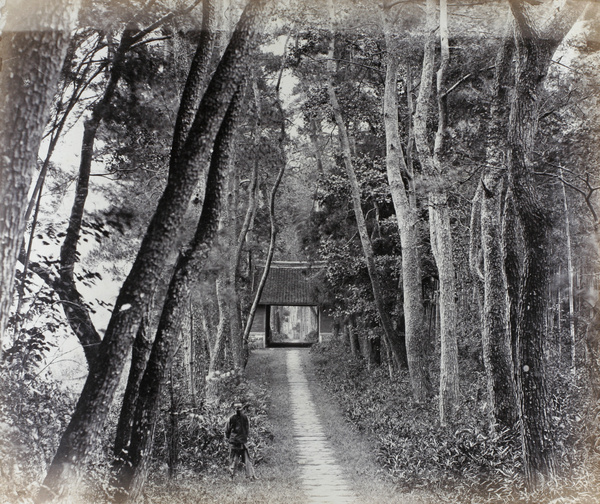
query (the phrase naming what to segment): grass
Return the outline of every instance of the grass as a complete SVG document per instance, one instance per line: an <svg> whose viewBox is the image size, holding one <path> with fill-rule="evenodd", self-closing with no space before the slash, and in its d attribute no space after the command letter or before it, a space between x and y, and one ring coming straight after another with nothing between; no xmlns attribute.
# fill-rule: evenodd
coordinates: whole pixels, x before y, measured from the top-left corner
<svg viewBox="0 0 600 504"><path fill-rule="evenodd" d="M208 475L183 474L176 481L156 480L146 489L147 502L176 504L193 502L200 504L262 503L283 504L301 504L305 502L300 481L300 470L295 458L292 417L286 370L287 351L283 349L253 350L247 370L249 387L259 389L267 386L269 393L269 403L267 407L266 425L260 425L261 436L267 433L268 441L261 451L261 457L255 465L258 481L249 481L240 473L233 482L228 477L224 460L222 471ZM319 419L328 435L340 466L346 470L346 477L361 504L422 504L433 502L430 495L423 491L408 492L399 490L375 461L376 443L346 421L341 408L320 385L317 380L309 379L315 373L308 350L302 352L302 364L309 382L312 398L319 412ZM251 438L258 435L255 423L251 417Z"/></svg>
<svg viewBox="0 0 600 504"><path fill-rule="evenodd" d="M310 377L315 375L315 370L311 355L307 352L303 353L302 364L309 379L309 385L313 400L319 412L320 420L329 437L331 444L335 451L339 464L347 470L347 478L351 484L357 496L357 502L368 504L422 504L433 502L430 495L422 491L409 492L399 490L375 460L376 444L373 440L344 419L341 405L326 391L322 387L317 380L311 380Z"/></svg>
<svg viewBox="0 0 600 504"><path fill-rule="evenodd" d="M328 401L320 406L325 418L331 402L356 429L348 429L347 437L360 430L357 442L367 442L366 448L377 446L377 462L388 474L382 479L396 482L397 490L392 498L385 491L376 502L392 502L405 491L417 497L439 503L500 504L600 504L598 480L598 451L581 444L590 439L597 439L593 431L579 440L575 436L579 431L565 429L555 446L561 471L544 482L539 489L529 490L524 486L521 471L520 448L509 431L489 432L485 412L481 407L476 384L464 392L463 403L455 424L445 427L440 426L434 401L419 405L412 402L407 377L400 375L390 380L379 370L367 373L364 364L353 358L346 347L339 342L313 347L307 367L318 380L314 380L313 387L327 389ZM337 439L342 459L348 442L343 435ZM338 414L334 414L331 429L334 437ZM371 501L369 493L365 490L363 502ZM567 439L565 433L571 433L574 439ZM557 397L561 390L554 390Z"/></svg>
<svg viewBox="0 0 600 504"><path fill-rule="evenodd" d="M258 480L252 482L239 472L231 482L226 470L226 461L223 461L221 473L205 475L183 474L178 479L172 482L156 480L149 484L146 490L146 502L177 504L181 503L216 504L247 503L300 504L304 501L298 476L299 470L294 458L294 450L292 434L291 413L289 405L289 392L286 375L285 355L276 349L253 350L247 369L247 377L251 388L267 388L269 392L268 412L266 425L261 425L261 434L269 438L259 460L255 461L255 468ZM255 422L251 417L251 438L257 435Z"/></svg>

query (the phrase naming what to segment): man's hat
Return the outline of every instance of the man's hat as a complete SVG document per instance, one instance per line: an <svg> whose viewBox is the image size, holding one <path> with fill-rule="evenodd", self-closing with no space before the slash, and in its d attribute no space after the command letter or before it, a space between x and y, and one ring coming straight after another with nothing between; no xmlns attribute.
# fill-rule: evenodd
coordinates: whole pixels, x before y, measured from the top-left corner
<svg viewBox="0 0 600 504"><path fill-rule="evenodd" d="M237 400L236 400L232 403L232 407L236 409L241 409L243 407L243 403L241 401Z"/></svg>

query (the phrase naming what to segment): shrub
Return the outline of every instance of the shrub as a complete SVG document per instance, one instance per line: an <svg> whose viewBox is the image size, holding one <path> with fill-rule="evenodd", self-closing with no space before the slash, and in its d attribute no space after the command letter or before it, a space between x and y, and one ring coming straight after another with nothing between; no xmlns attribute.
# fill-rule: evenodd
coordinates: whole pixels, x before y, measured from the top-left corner
<svg viewBox="0 0 600 504"><path fill-rule="evenodd" d="M46 467L53 457L61 436L68 422L75 403L75 398L51 381L42 376L33 374L33 368L24 369L21 365L23 361L15 357L17 352L0 364L0 388L2 392L2 400L0 404L0 495L12 498L22 498L35 490L34 486L45 473Z"/></svg>
<svg viewBox="0 0 600 504"><path fill-rule="evenodd" d="M267 414L268 390L245 381L231 371L210 377L212 383L214 399L203 403L197 410L190 409L179 412L178 433L180 449L179 456L179 470L207 474L222 473L227 463L229 446L224 437L225 422L232 413L231 404L238 397L246 404L246 410L251 422L252 435L248 447L251 456L255 462L260 462L265 444L270 436ZM160 467L168 457L168 413L163 415L157 427L153 456L155 473L160 474Z"/></svg>
<svg viewBox="0 0 600 504"><path fill-rule="evenodd" d="M523 479L519 436L506 430L491 431L488 427L487 413L478 398L485 397L485 377L475 369L471 370L471 387L464 394L459 415L453 427L441 427L438 420L437 401L433 400L425 404L416 404L412 401L407 372L400 372L391 381L386 369L367 370L365 363L351 356L346 347L337 340L313 346L312 357L319 380L338 400L347 418L361 430L369 433L377 441L377 459L398 486L405 489L426 488L437 492L441 502L508 502L530 504L546 502L578 504L598 501L589 499L598 481L598 474L589 471L590 461L595 460L596 468L600 459L599 426L591 433L577 412L582 410L575 393L568 394L565 389L569 386L566 380L555 380L553 401L558 434L556 439L557 461L564 470L562 477L550 482L540 492L527 492ZM578 446L585 442L587 448Z"/></svg>

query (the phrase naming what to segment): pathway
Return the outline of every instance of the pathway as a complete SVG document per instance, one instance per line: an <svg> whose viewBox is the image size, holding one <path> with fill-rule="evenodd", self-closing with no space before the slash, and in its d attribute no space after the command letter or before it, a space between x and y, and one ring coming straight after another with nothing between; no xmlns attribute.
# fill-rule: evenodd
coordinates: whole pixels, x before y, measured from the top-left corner
<svg viewBox="0 0 600 504"><path fill-rule="evenodd" d="M351 490L341 468L336 461L334 452L321 424L309 389L308 382L301 364L300 349L290 349L287 353L287 376L290 389L290 396L294 429L294 442L296 447L297 459L302 469L301 474L302 486L308 503L322 504L327 503L341 504L355 502L355 496Z"/></svg>

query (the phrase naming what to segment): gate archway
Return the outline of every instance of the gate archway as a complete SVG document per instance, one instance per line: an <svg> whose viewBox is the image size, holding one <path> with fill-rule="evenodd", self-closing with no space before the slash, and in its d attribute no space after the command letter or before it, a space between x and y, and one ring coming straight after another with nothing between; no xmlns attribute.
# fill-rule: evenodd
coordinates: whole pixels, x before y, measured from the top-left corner
<svg viewBox="0 0 600 504"><path fill-rule="evenodd" d="M319 263L274 261L271 265L265 286L260 298L250 335L251 340L260 346L270 347L285 346L308 346L332 336L332 318L322 309L325 296L323 285L324 265ZM263 274L264 266L256 268L253 277L253 292Z"/></svg>

